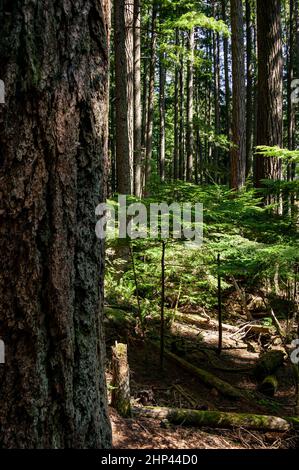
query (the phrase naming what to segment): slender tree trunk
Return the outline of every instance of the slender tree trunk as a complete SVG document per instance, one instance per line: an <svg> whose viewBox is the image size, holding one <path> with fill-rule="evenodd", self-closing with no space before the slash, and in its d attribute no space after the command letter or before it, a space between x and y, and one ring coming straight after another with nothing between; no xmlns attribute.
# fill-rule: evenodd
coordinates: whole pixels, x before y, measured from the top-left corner
<svg viewBox="0 0 299 470"><path fill-rule="evenodd" d="M146 133L147 129L148 111L148 105L147 107L148 99L148 94L149 66L149 62L146 57L143 62L144 63L143 70L143 76L142 99L142 104L143 102L142 111L142 150L145 154L146 146ZM147 33L145 42L146 44L144 48L147 55L150 47L150 39L149 35L150 31L150 19L149 17L146 27ZM141 176L144 178L144 175Z"/></svg>
<svg viewBox="0 0 299 470"><path fill-rule="evenodd" d="M246 45L246 65L247 87L246 110L246 177L248 177L250 173L252 168L253 146L253 102L253 56L252 52L253 48L253 25L252 21L251 0L246 0Z"/></svg>
<svg viewBox="0 0 299 470"><path fill-rule="evenodd" d="M208 128L212 127L211 126L211 103L212 85L210 77L209 77L212 71L210 66L207 65L206 74L204 85L205 101L204 110L205 122ZM207 133L206 132L204 139L204 155L202 169L202 179L206 182L211 180L209 172L210 163L210 153L211 147ZM211 34L210 30L208 33L208 42L205 48L205 53L208 65L212 63Z"/></svg>
<svg viewBox="0 0 299 470"><path fill-rule="evenodd" d="M224 63L225 85L225 113L226 133L228 138L230 139L230 105L231 93L230 89L229 68L229 42L228 38L224 34L223 39L223 45ZM222 0L221 4L222 6L222 20L227 24L227 17L226 10L228 6L228 0Z"/></svg>
<svg viewBox="0 0 299 470"><path fill-rule="evenodd" d="M299 0L294 0L294 7L295 21L296 33L295 37L296 43L296 54L295 52L296 60L296 78L299 78Z"/></svg>
<svg viewBox="0 0 299 470"><path fill-rule="evenodd" d="M179 143L179 176L180 180L184 180L185 176L185 121L184 117L185 105L185 78L184 61L183 54L181 54L181 60L179 74L179 96L180 116L180 120ZM184 34L182 31L182 46L184 46Z"/></svg>
<svg viewBox="0 0 299 470"><path fill-rule="evenodd" d="M133 32L134 20L134 13L131 0L118 0L114 2L114 39L115 59L116 109L116 151L118 192L122 194L132 194L134 189L134 36Z"/></svg>
<svg viewBox="0 0 299 470"><path fill-rule="evenodd" d="M161 181L164 182L165 178L165 144L166 146L165 135L165 89L166 71L164 62L165 60L165 53L162 53L160 59L159 69L160 95L159 103L160 107L160 134L159 157L159 167L158 169Z"/></svg>
<svg viewBox="0 0 299 470"><path fill-rule="evenodd" d="M257 145L279 146L283 146L283 101L282 97L283 85L283 68L282 51L281 28L281 4L280 0L257 0L258 49L258 100L257 123ZM262 187L262 179L280 179L281 175L281 162L277 159L265 157L257 156L256 161L255 181L256 187Z"/></svg>
<svg viewBox="0 0 299 470"><path fill-rule="evenodd" d="M189 55L188 62L187 87L187 140L186 144L187 150L187 181L193 181L194 165L194 140L193 119L194 107L193 105L194 99L194 47L195 41L194 30L193 28L189 33L188 38L188 51Z"/></svg>
<svg viewBox="0 0 299 470"><path fill-rule="evenodd" d="M146 174L145 183L147 187L150 182L151 174L152 155L153 147L153 129L154 119L155 85L155 74L156 56L157 34L156 30L157 8L155 3L153 4L152 13L151 36L151 54L149 74L149 82L148 105L148 117L147 121L146 144Z"/></svg>
<svg viewBox="0 0 299 470"><path fill-rule="evenodd" d="M257 145L257 100L258 93L257 91L258 85L257 87L258 76L257 78L258 73L257 68L257 61L256 59L255 67L253 91L253 143L253 147L254 149ZM253 46L254 54L257 59L258 56L257 33L257 19L255 14L255 20L253 26ZM256 169L255 160L255 155L253 155L253 178L255 182L255 173Z"/></svg>
<svg viewBox="0 0 299 470"><path fill-rule="evenodd" d="M219 34L213 31L213 64L214 86L214 129L216 138L220 133L220 53ZM219 179L219 149L216 141L213 147L213 157L216 174L215 178L218 183ZM218 8L217 1L213 0L213 17L216 18L218 17Z"/></svg>
<svg viewBox="0 0 299 470"><path fill-rule="evenodd" d="M108 149L108 136L109 0L80 0L71 3L66 0L29 2L24 0L0 6L0 70L6 85L6 104L0 108L0 266L0 336L6 344L6 365L0 367L0 448L102 448L111 446L104 373L105 364L102 319L104 246L95 237L95 208L104 198L104 172Z"/></svg>
<svg viewBox="0 0 299 470"><path fill-rule="evenodd" d="M203 149L201 136L200 129L199 125L197 123L196 130L196 149L195 172L195 183L198 184L202 184L203 182ZM200 85L200 81L198 77L196 85L196 115L200 116L200 99L199 95Z"/></svg>
<svg viewBox="0 0 299 470"><path fill-rule="evenodd" d="M178 107L179 99L179 69L177 64L175 67L175 84L174 107L174 152L173 156L174 162L173 161L174 167L174 180L179 179L179 111ZM179 46L179 32L180 31L176 30L176 46Z"/></svg>
<svg viewBox="0 0 299 470"><path fill-rule="evenodd" d="M140 0L134 0L134 193L137 197L141 197L142 193L142 120L141 86L141 21Z"/></svg>
<svg viewBox="0 0 299 470"><path fill-rule="evenodd" d="M232 134L233 147L231 151L231 187L234 189L239 189L243 187L245 183L246 165L246 100L245 77L245 73L244 56L245 52L244 45L243 18L243 5L242 0L231 0L232 36L232 63L233 85L233 111Z"/></svg>
<svg viewBox="0 0 299 470"><path fill-rule="evenodd" d="M289 0L289 39L288 62L287 98L287 121L288 143L288 150L295 150L296 146L295 142L296 116L294 104L292 98L292 83L295 76L294 72L295 62L294 58L295 48L295 38L296 26L294 6L294 0ZM290 199L289 191L284 191L284 204L283 208L286 214L289 212L290 204L288 203L294 203L294 195ZM296 165L292 163L287 166L287 178L289 182L295 178L296 170Z"/></svg>

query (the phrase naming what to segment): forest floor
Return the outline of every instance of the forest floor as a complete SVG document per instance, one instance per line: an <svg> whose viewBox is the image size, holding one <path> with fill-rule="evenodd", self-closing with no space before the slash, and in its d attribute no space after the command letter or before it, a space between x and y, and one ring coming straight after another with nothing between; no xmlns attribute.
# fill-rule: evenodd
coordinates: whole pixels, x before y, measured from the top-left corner
<svg viewBox="0 0 299 470"><path fill-rule="evenodd" d="M186 324L176 319L166 333L166 347L176 354L196 366L208 371L239 389L254 392L255 400L244 399L235 401L224 397L215 389L209 388L192 375L171 360L165 359L163 371L160 367L159 351L154 349L150 341L140 339L128 326L119 328L116 324L106 324L108 360L111 347L115 340L126 342L128 346L131 394L135 405L164 406L172 408L186 408L244 413L252 413L277 416L292 416L295 412L295 388L291 367L286 365L278 371L279 389L274 399L268 398L256 391L257 384L252 371L263 347L261 337L251 337L250 340L236 339L231 332L223 331L223 351L220 359L215 350L218 339L218 332L208 324L203 327ZM209 449L239 449L291 448L298 446L298 435L294 432L283 433L250 431L243 428L228 430L221 429L191 428L166 424L162 421L146 418L123 419L111 408L110 413L113 431L113 444L115 448L123 448L190 449L194 448ZM109 388L111 377L108 364L107 379ZM280 345L271 347L279 349Z"/></svg>

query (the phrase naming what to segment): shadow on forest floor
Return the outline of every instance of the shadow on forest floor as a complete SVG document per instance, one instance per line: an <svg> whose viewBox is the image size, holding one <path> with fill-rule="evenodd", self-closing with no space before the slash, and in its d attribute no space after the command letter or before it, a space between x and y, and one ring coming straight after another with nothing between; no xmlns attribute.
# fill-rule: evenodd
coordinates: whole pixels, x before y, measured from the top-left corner
<svg viewBox="0 0 299 470"><path fill-rule="evenodd" d="M216 331L207 328L202 329L175 321L167 331L165 339L166 348L190 363L211 373L237 388L252 393L252 399L233 400L223 396L218 390L208 387L187 371L171 360L165 358L163 371L161 370L159 353L147 339L142 340L129 328L107 328L108 359L111 344L116 340L128 343L131 395L136 404L155 406L165 406L173 408L188 408L232 412L265 414L277 416L290 416L294 414L295 396L291 367L284 366L279 372L279 390L273 400L255 391L257 385L253 372L253 368L259 356L258 352L248 351L246 343L232 340L229 333L223 331L223 342L224 350L220 358L216 352L218 336ZM161 448L271 448L292 447L296 439L295 433L285 434L253 432L242 429L228 431L188 429L171 426L163 429L158 421L146 419L122 420L113 409L111 413L112 424L115 429L114 438L114 446L121 448L148 448L152 447ZM149 338L158 334L158 324L148 334ZM108 384L111 379L108 366Z"/></svg>

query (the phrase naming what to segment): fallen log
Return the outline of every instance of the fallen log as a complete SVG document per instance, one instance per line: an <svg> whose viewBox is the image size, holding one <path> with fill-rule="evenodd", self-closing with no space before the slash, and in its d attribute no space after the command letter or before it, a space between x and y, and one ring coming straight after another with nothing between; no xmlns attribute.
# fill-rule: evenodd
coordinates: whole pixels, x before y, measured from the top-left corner
<svg viewBox="0 0 299 470"><path fill-rule="evenodd" d="M271 335L275 333L275 328L262 325L248 325L245 330L246 332L246 336L251 335L249 334L262 335Z"/></svg>
<svg viewBox="0 0 299 470"><path fill-rule="evenodd" d="M207 328L211 329L218 330L218 322L214 320L196 315L185 314L177 313L175 317L177 321L195 326L198 326L202 328ZM227 331L232 333L237 331L239 329L238 328L228 324L223 323L222 327L223 331Z"/></svg>
<svg viewBox="0 0 299 470"><path fill-rule="evenodd" d="M274 351L269 351L261 355L254 369L254 374L257 379L261 381L267 377L273 375L277 369L283 365L284 361L284 352L276 350Z"/></svg>
<svg viewBox="0 0 299 470"><path fill-rule="evenodd" d="M253 367L254 366L240 367L230 367L223 364L223 361L221 361L214 351L206 349L201 349L199 350L194 352L189 355L189 359L194 359L196 363L197 362L201 360L203 355L207 358L212 368L217 370L224 371L232 373L236 373L247 372L252 371Z"/></svg>
<svg viewBox="0 0 299 470"><path fill-rule="evenodd" d="M223 428L232 428L241 427L252 430L285 432L299 426L299 418L280 418L280 417L251 414L233 413L213 411L205 411L160 407L145 407L141 408L133 407L133 415L139 417L152 418L162 420L166 419L171 423L177 425L200 427Z"/></svg>
<svg viewBox="0 0 299 470"><path fill-rule="evenodd" d="M175 362L179 365L184 369L191 373L195 376L198 377L200 381L212 388L216 389L224 396L235 399L242 399L246 398L244 393L239 390L223 380L210 373L191 364L185 360L170 352L165 349L165 357ZM159 345L154 342L150 342L154 347L159 349Z"/></svg>
<svg viewBox="0 0 299 470"><path fill-rule="evenodd" d="M269 397L274 397L275 394L278 388L278 380L276 376L275 375L271 375L266 377L258 387L258 391Z"/></svg>

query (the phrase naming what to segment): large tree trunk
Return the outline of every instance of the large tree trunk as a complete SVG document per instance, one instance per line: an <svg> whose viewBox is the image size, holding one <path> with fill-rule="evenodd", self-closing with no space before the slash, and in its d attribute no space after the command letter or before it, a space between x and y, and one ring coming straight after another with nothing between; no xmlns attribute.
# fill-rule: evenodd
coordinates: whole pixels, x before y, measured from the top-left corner
<svg viewBox="0 0 299 470"><path fill-rule="evenodd" d="M250 0L246 0L246 65L247 87L246 110L246 177L248 177L252 168L252 164L253 136L253 75L253 26L252 15L251 2Z"/></svg>
<svg viewBox="0 0 299 470"><path fill-rule="evenodd" d="M224 64L225 86L225 113L226 133L229 140L230 137L230 90L229 67L229 40L227 36L223 35L223 48ZM226 24L227 20L226 8L227 10L229 1L225 0L221 0L222 12L222 19Z"/></svg>
<svg viewBox="0 0 299 470"><path fill-rule="evenodd" d="M257 0L258 55L258 100L257 123L257 145L276 146L282 147L283 141L283 134L282 130L283 120L283 66L282 51L281 28L281 0ZM259 156L257 155L255 169L255 183L256 187L262 187L262 179L279 179L281 175L281 162L277 159Z"/></svg>
<svg viewBox="0 0 299 470"><path fill-rule="evenodd" d="M243 187L245 183L246 163L246 100L245 77L245 72L244 55L245 51L244 44L243 19L243 5L242 0L231 0L232 36L232 64L233 86L233 107L232 130L232 138L233 146L231 152L231 187L234 189L239 189Z"/></svg>
<svg viewBox="0 0 299 470"><path fill-rule="evenodd" d="M115 67L116 123L116 151L118 192L122 194L132 194L134 187L134 81L134 13L131 0L118 0L114 2L114 30Z"/></svg>
<svg viewBox="0 0 299 470"><path fill-rule="evenodd" d="M142 193L142 114L141 91L141 15L140 0L134 0L134 193L137 197L141 197Z"/></svg>
<svg viewBox="0 0 299 470"><path fill-rule="evenodd" d="M102 242L96 241L94 208L104 199L104 169L107 152L109 0L47 1L22 1L0 3L0 70L6 86L6 104L0 108L0 299L0 336L6 344L6 364L0 367L0 448L94 448L109 447L111 443L104 374L104 345L102 328L104 251Z"/></svg>

